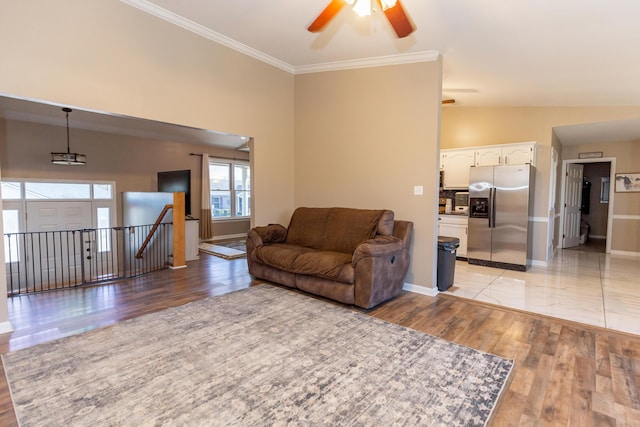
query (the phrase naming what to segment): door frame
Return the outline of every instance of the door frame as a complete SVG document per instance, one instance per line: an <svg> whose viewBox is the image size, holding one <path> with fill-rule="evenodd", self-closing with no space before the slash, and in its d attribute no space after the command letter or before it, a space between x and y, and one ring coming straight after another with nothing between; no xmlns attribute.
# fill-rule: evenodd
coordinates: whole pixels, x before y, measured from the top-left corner
<svg viewBox="0 0 640 427"><path fill-rule="evenodd" d="M603 158L583 159L571 159L563 160L562 165L561 193L560 204L560 213L559 248L562 249L564 245L564 223L566 198L566 190L567 164L574 164L597 163L610 163L610 182L615 184L616 162L616 157L601 157ZM606 246L605 253L611 253L611 243L613 218L614 200L615 191L613 185L610 185L609 194L609 198L607 218L607 223Z"/></svg>

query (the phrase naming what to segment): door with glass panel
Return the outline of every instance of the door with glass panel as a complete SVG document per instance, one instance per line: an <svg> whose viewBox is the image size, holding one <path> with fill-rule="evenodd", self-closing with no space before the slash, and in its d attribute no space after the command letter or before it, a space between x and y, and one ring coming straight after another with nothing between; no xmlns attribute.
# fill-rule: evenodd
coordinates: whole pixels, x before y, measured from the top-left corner
<svg viewBox="0 0 640 427"><path fill-rule="evenodd" d="M94 209L93 211L95 228L84 236L85 244L85 281L90 282L104 281L118 277L123 267L119 264L118 257L118 244L117 231L113 229L112 218L112 210L111 206L102 206L98 203L94 202Z"/></svg>

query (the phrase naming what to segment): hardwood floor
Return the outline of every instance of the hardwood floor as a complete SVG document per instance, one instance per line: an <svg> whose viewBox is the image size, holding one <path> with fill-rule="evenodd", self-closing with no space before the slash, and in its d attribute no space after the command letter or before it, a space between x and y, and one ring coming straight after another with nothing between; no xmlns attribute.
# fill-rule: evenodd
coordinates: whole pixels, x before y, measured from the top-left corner
<svg viewBox="0 0 640 427"><path fill-rule="evenodd" d="M435 298L407 292L387 303L368 311L358 310L372 316L409 327L474 348L515 360L514 372L492 421L495 426L526 426L541 425L564 426L640 426L640 336L623 334L580 324L503 308L442 294ZM167 270L130 280L101 286L16 297L9 301L10 319L16 330L10 334L0 335L0 352L5 353L53 339L108 325L126 319L256 284L248 274L245 259L227 261L213 256L201 255L201 260L188 262L188 268L180 270ZM0 366L0 426L17 425L3 369Z"/></svg>

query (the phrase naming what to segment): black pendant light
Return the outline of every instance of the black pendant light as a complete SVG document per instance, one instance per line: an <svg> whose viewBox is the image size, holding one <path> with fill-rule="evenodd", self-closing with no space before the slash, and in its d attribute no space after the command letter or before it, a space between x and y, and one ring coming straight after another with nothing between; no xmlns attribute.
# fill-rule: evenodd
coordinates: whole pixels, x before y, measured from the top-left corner
<svg viewBox="0 0 640 427"><path fill-rule="evenodd" d="M82 154L74 153L70 153L69 136L69 113L72 112L72 109L65 107L61 109L66 113L67 146L67 152L52 152L52 163L62 165L86 165L86 156Z"/></svg>

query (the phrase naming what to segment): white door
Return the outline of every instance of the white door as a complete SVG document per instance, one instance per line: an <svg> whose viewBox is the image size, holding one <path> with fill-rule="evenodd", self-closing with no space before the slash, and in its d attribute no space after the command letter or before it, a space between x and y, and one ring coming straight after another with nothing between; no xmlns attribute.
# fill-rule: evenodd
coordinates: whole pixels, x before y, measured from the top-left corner
<svg viewBox="0 0 640 427"><path fill-rule="evenodd" d="M84 242L79 231L68 233L64 231L92 228L92 202L53 201L34 201L26 203L27 222L27 232L33 233L28 240L26 249L27 269L27 285L40 289L51 289L59 285L82 283L82 271L83 253L91 251L91 242Z"/></svg>
<svg viewBox="0 0 640 427"><path fill-rule="evenodd" d="M581 205L583 174L583 165L569 163L567 166L567 174L565 182L565 200L563 240L562 248L567 248L574 247L579 245L580 237Z"/></svg>

